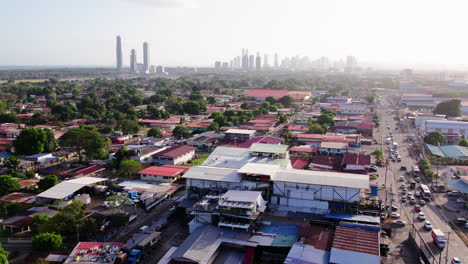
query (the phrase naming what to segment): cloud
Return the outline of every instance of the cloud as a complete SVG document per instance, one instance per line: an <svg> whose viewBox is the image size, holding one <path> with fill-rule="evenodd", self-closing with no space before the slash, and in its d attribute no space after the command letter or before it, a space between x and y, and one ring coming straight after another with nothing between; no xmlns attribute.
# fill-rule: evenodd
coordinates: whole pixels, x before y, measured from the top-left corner
<svg viewBox="0 0 468 264"><path fill-rule="evenodd" d="M142 5L149 7L160 8L194 8L198 6L197 4L197 0L124 0L127 2Z"/></svg>

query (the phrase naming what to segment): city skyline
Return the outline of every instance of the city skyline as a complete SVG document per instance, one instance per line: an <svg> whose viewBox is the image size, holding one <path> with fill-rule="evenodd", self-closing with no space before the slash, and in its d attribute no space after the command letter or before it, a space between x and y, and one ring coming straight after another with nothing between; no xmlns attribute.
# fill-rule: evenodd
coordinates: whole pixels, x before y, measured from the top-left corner
<svg viewBox="0 0 468 264"><path fill-rule="evenodd" d="M414 22L414 15L421 7L418 3L398 1L384 4L366 0L349 2L335 0L324 2L303 1L297 0L286 6L282 1L259 0L252 3L244 0L237 3L209 0L185 0L171 1L153 0L85 1L65 3L55 0L45 0L40 3L29 0L4 3L6 12L0 21L9 26L4 31L3 48L0 52L0 65L94 65L105 66L116 65L115 51L109 48L114 43L116 34L122 36L122 51L123 65L128 68L129 48L142 45L137 40L145 39L149 43L156 43L152 48L157 51L148 58L158 65L175 66L212 66L215 60L228 61L237 56L239 47L249 46L252 51L260 50L270 55L270 67L272 55L276 53L291 57L299 54L313 58L327 57L331 59L343 58L351 54L359 58L362 63L371 66L403 67L430 66L440 69L462 67L467 67L468 55L463 52L468 43L468 39L461 34L464 21L463 11L468 7L468 3L454 3L450 5L440 5L441 1L426 1L424 6L425 12L418 13L419 19ZM96 7L83 17L73 10L87 10L86 4ZM217 32L215 37L209 30L202 30L211 27ZM20 23L10 23L14 19L23 18ZM268 12L257 15L267 5ZM447 13L444 18L435 20L442 13ZM35 39L34 45L29 45L29 39ZM188 24L201 30L191 30ZM396 13L400 14L396 20L392 15ZM169 26L163 27L153 25L165 25L169 21ZM433 37L432 32L437 32L438 37ZM197 39L189 43L187 39ZM239 13L244 17L238 20ZM312 17L310 11L315 10ZM23 8L27 3L28 9Z"/></svg>

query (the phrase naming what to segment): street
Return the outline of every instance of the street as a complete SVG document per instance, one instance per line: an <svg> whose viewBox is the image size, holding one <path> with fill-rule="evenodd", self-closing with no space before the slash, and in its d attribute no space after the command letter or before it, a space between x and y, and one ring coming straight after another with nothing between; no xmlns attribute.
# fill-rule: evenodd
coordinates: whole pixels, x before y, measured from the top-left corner
<svg viewBox="0 0 468 264"><path fill-rule="evenodd" d="M402 228L394 229L407 235L411 228L411 224L414 223L433 253L436 255L435 259L441 263L449 263L453 257L458 257L464 263L468 263L468 250L465 244L452 229L448 223L449 219L446 216L446 212L435 205L433 201L429 200L426 205L421 207L421 210L432 224L434 229L440 229L449 237L446 248L441 250L432 242L431 231L427 231L423 225L424 221L420 221L417 217L418 213L414 211L414 206L408 201L403 203L401 198L403 197L402 193L401 184L405 183L408 188L408 192L419 192L419 183L414 190L410 189L407 181L413 176L405 174L405 171L400 170L401 166L405 166L407 170L411 170L412 166L418 163L411 154L414 153L413 145L404 140L408 137L415 137L415 134L409 132L401 133L401 129L396 130L398 124L394 119L395 115L391 114L390 107L377 110L381 121L379 131L380 134L378 139L382 145L382 149L385 153L385 157L389 157L388 147L383 142L392 132L393 140L398 143L398 150L402 159L401 162L394 162L390 160L387 170L387 177L386 186L388 193L388 197L382 188L380 198L391 206L391 204L398 206L397 212L401 215L400 219L405 221L409 224ZM377 180L370 182L381 186L385 183L385 168L381 168L378 172L380 176ZM400 181L400 176L404 177L404 182ZM438 193L433 195L434 196L445 195ZM424 181L422 177L422 183L430 185ZM419 203L418 197L416 197L417 203Z"/></svg>

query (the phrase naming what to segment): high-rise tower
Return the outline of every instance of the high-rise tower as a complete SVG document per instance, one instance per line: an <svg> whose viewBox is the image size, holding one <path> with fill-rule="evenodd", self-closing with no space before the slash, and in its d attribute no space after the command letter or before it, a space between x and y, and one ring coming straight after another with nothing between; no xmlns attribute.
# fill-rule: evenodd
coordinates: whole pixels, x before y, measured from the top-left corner
<svg viewBox="0 0 468 264"><path fill-rule="evenodd" d="M147 73L150 65L149 58L149 47L147 42L144 42L143 45L143 72Z"/></svg>
<svg viewBox="0 0 468 264"><path fill-rule="evenodd" d="M261 53L257 52L256 61L256 70L259 71L260 71L261 67L261 59L260 54Z"/></svg>
<svg viewBox="0 0 468 264"><path fill-rule="evenodd" d="M249 71L254 71L255 67L255 57L254 55L250 55L249 58Z"/></svg>
<svg viewBox="0 0 468 264"><path fill-rule="evenodd" d="M133 49L131 50L130 59L130 70L132 73L136 73L137 71L137 62L136 53L135 49Z"/></svg>
<svg viewBox="0 0 468 264"><path fill-rule="evenodd" d="M116 39L116 67L119 72L122 68L122 50L121 41L121 37L118 35Z"/></svg>
<svg viewBox="0 0 468 264"><path fill-rule="evenodd" d="M274 67L277 68L279 67L278 55L279 54L275 53L274 58Z"/></svg>

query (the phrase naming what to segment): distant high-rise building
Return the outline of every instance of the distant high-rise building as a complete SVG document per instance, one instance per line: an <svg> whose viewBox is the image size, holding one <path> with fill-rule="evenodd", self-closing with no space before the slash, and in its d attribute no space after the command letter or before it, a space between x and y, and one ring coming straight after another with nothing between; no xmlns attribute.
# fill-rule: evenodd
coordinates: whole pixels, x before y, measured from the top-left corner
<svg viewBox="0 0 468 264"><path fill-rule="evenodd" d="M216 61L214 65L214 67L216 71L220 71L221 69L221 62L220 61Z"/></svg>
<svg viewBox="0 0 468 264"><path fill-rule="evenodd" d="M245 72L246 71L249 69L249 60L248 49L243 49L242 64L242 68Z"/></svg>
<svg viewBox="0 0 468 264"><path fill-rule="evenodd" d="M164 66L157 66L156 69L156 73L164 73L165 71Z"/></svg>
<svg viewBox="0 0 468 264"><path fill-rule="evenodd" d="M357 59L353 56L347 56L346 59L346 72L351 73L352 71L358 67Z"/></svg>
<svg viewBox="0 0 468 264"><path fill-rule="evenodd" d="M121 37L118 35L116 39L116 67L119 72L122 68L122 62L123 64L122 57L122 50L121 41Z"/></svg>
<svg viewBox="0 0 468 264"><path fill-rule="evenodd" d="M249 71L254 71L255 67L255 57L254 55L250 55L249 58Z"/></svg>
<svg viewBox="0 0 468 264"><path fill-rule="evenodd" d="M264 68L268 68L269 67L268 62L268 54L264 54L264 59L263 66Z"/></svg>
<svg viewBox="0 0 468 264"><path fill-rule="evenodd" d="M223 62L221 66L222 71L228 71L229 67L229 63L227 62Z"/></svg>
<svg viewBox="0 0 468 264"><path fill-rule="evenodd" d="M278 60L278 55L279 54L275 53L274 58L274 67L277 68L279 67L279 61L278 63L279 58Z"/></svg>
<svg viewBox="0 0 468 264"><path fill-rule="evenodd" d="M136 53L135 49L132 49L130 55L130 70L132 73L136 73L137 71L137 62Z"/></svg>
<svg viewBox="0 0 468 264"><path fill-rule="evenodd" d="M260 71L261 67L261 59L260 54L261 53L257 52L256 61L256 70L259 71Z"/></svg>
<svg viewBox="0 0 468 264"><path fill-rule="evenodd" d="M149 47L147 42L144 42L143 45L143 71L141 72L148 72L150 64L149 57Z"/></svg>

